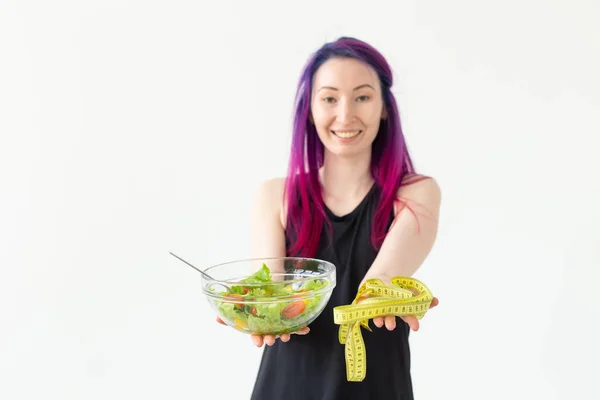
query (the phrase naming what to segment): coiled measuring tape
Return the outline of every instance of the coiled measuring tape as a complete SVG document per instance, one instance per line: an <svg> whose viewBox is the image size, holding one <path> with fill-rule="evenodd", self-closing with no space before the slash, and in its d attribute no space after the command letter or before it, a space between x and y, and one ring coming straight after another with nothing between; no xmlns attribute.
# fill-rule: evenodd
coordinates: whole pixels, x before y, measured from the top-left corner
<svg viewBox="0 0 600 400"><path fill-rule="evenodd" d="M366 351L364 341L361 332L361 326L370 331L368 320L381 316L414 316L418 319L422 318L430 307L433 297L432 293L427 286L417 279L405 277L396 277L391 279L391 285L386 285L381 279L369 279L361 286L353 302L349 305L334 307L334 323L340 325L339 334L339 342L345 345L345 356L348 381L361 382L366 376ZM359 301L363 296L367 296L365 300ZM417 294L410 290L415 289Z"/></svg>

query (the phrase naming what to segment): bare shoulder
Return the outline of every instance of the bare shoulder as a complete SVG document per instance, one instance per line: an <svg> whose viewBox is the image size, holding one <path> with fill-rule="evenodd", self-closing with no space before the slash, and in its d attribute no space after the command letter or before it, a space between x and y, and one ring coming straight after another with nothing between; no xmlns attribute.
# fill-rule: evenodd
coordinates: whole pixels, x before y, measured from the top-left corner
<svg viewBox="0 0 600 400"><path fill-rule="evenodd" d="M262 181L258 186L256 193L256 195L260 200L269 202L270 204L274 204L281 203L283 196L284 192L285 178L281 177L275 177L277 178L272 178Z"/></svg>
<svg viewBox="0 0 600 400"><path fill-rule="evenodd" d="M414 174L409 176L405 179L404 184L398 189L398 196L401 200L423 207L434 214L438 214L441 202L441 189L437 181L432 177Z"/></svg>

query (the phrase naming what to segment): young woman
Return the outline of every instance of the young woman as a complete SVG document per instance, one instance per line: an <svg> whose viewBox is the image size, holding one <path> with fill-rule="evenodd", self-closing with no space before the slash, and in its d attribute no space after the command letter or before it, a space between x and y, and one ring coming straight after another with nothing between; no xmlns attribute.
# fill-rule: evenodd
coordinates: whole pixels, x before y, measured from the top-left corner
<svg viewBox="0 0 600 400"><path fill-rule="evenodd" d="M367 377L361 382L347 382L344 348L338 341L338 326L333 323L333 307L352 303L361 284L368 278L379 278L388 283L394 276L412 276L430 252L436 238L440 200L440 190L434 179L415 173L402 132L396 102L391 90L393 82L391 70L383 56L370 45L352 38L342 38L326 44L311 57L302 74L298 89L288 177L265 181L259 189L254 208L252 235L254 255L258 257L289 256L315 257L336 264L337 285L325 310L309 327L291 336L271 337L252 336L257 347L267 343L251 399L262 400L288 400L413 399L410 370L409 329L418 330L417 318L407 317L398 320L393 316L375 318L373 332L363 331L367 357Z"/></svg>

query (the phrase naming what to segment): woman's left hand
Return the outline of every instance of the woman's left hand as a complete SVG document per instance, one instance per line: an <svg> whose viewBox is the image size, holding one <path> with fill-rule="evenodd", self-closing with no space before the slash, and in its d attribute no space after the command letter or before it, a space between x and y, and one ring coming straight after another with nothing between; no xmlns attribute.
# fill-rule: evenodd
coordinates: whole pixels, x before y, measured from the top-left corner
<svg viewBox="0 0 600 400"><path fill-rule="evenodd" d="M377 317L372 320L376 326L380 328L385 324L386 328L391 331L395 329L396 325L396 317L392 315L393 316ZM419 328L419 320L414 316L401 316L400 318L406 323L408 324L413 331L417 331ZM435 296L430 304L430 309L438 305L439 301Z"/></svg>
<svg viewBox="0 0 600 400"><path fill-rule="evenodd" d="M384 326L390 331L394 330L396 327L396 316L392 315L384 316L373 318L374 325L380 328ZM414 316L402 316L398 318L400 318L414 331L418 330L420 325L418 319ZM434 297L430 305L430 309L437 306L439 302L438 298ZM410 290L417 294L419 293L416 290L411 288ZM357 302L360 303L361 299Z"/></svg>

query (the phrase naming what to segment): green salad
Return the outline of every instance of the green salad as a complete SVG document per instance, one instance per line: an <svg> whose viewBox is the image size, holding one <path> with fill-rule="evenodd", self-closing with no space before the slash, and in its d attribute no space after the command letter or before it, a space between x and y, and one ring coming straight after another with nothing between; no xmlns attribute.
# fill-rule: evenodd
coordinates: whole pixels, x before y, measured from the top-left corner
<svg viewBox="0 0 600 400"><path fill-rule="evenodd" d="M240 285L231 287L233 293L219 292L227 301L217 301L221 318L241 331L262 334L280 334L296 331L306 326L306 322L316 314L322 306L323 297L325 293L318 295L307 295L306 293L324 288L328 283L320 279L312 279L295 288L284 281L273 281L269 268L264 263L261 268L251 276L240 281L242 283L253 283L248 286Z"/></svg>

